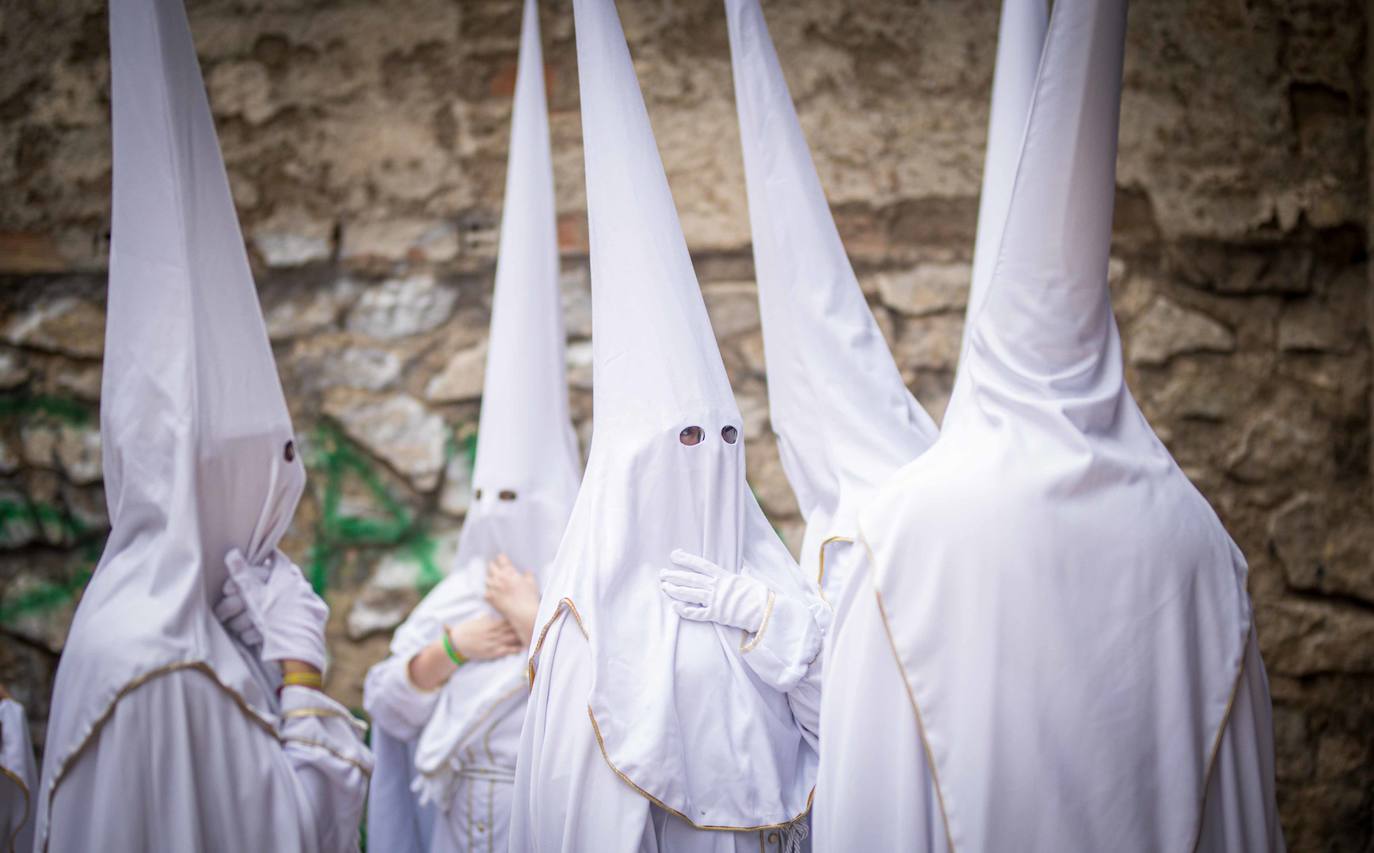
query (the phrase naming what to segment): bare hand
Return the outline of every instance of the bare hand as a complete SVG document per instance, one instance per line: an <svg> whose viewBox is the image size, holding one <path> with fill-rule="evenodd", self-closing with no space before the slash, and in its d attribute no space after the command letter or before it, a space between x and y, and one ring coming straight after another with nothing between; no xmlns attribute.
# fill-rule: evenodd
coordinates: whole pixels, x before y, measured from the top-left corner
<svg viewBox="0 0 1374 853"><path fill-rule="evenodd" d="M500 616L480 616L448 628L449 636L454 647L461 656L470 660L488 660L502 657L520 652L524 645L508 622Z"/></svg>
<svg viewBox="0 0 1374 853"><path fill-rule="evenodd" d="M538 611L540 598L538 584L532 573L519 571L503 553L488 564L485 598L498 612L502 614L522 639L528 640Z"/></svg>

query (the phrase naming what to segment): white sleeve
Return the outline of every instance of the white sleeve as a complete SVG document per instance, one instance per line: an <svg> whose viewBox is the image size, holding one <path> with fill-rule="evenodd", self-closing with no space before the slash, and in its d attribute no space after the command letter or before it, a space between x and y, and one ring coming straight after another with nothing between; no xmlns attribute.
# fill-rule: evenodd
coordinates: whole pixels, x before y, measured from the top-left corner
<svg viewBox="0 0 1374 853"><path fill-rule="evenodd" d="M313 808L316 830L323 850L349 849L355 843L367 795L368 779L372 770L372 757L362 740L363 727L344 706L321 692L304 687L288 686L282 690L282 717L280 733L287 759Z"/></svg>
<svg viewBox="0 0 1374 853"><path fill-rule="evenodd" d="M823 626L828 624L829 609L819 598L809 601L799 597L781 595L770 591L763 622L758 631L745 637L741 645L744 660L759 677L779 691L787 694L795 718L814 746L819 729L819 716L822 664L820 654L823 637Z"/></svg>
<svg viewBox="0 0 1374 853"><path fill-rule="evenodd" d="M35 796L37 789L37 775L28 726L23 706L11 699L0 700L0 778L0 822L0 844L7 845L3 849L30 850L33 846Z"/></svg>
<svg viewBox="0 0 1374 853"><path fill-rule="evenodd" d="M404 741L413 741L430 718L440 695L440 689L423 690L414 684L409 675L409 658L393 655L370 668L365 679L363 704L373 723L395 738Z"/></svg>

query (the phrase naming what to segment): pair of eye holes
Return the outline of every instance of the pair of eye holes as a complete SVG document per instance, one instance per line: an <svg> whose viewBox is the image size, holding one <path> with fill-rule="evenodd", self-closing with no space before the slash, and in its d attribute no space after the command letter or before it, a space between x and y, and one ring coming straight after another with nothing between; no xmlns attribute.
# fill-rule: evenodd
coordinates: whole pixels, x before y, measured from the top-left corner
<svg viewBox="0 0 1374 853"><path fill-rule="evenodd" d="M686 446L695 446L704 441L706 436L705 431L699 426L690 426L681 430L679 437L680 443ZM738 437L738 431L736 427L727 425L721 429L721 437L728 444L736 444Z"/></svg>
<svg viewBox="0 0 1374 853"><path fill-rule="evenodd" d="M498 492L498 499L502 501L514 501L517 496L516 492L512 490L502 490ZM480 488L475 491L476 499L480 500L483 493Z"/></svg>

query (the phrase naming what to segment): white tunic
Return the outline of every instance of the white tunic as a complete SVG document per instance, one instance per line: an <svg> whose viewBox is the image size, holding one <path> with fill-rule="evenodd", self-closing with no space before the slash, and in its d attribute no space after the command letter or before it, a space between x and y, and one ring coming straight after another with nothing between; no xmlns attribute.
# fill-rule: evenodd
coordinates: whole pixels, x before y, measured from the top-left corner
<svg viewBox="0 0 1374 853"><path fill-rule="evenodd" d="M33 848L34 822L34 807L33 798L37 790L38 777L24 707L12 699L0 700L0 851L27 851Z"/></svg>
<svg viewBox="0 0 1374 853"><path fill-rule="evenodd" d="M153 678L125 695L81 749L52 794L48 850L56 852L101 850L113 853L143 853L150 850L319 851L356 850L371 760L349 711L320 692L294 686L283 689L281 718L272 726L237 706L236 699L198 669L185 668ZM130 792L165 792L163 796L130 796Z"/></svg>
<svg viewBox="0 0 1374 853"><path fill-rule="evenodd" d="M1281 849L1274 814L1267 686L1255 650L1243 555L1150 428L1127 388L1107 284L1126 12L1124 0L1056 0L1040 60L1004 229L940 436L933 447L897 474L860 515L860 541L870 559L853 583L866 591L841 605L822 729L826 766L815 797L822 846L839 851L878 845L872 834L892 830L905 848L971 851L1187 851L1204 843L1237 849Z"/></svg>
<svg viewBox="0 0 1374 853"><path fill-rule="evenodd" d="M759 850L784 852L787 832L776 827L753 831L713 831L698 829L655 804L619 777L608 764L589 716L570 711L586 707L592 679L591 647L567 609L551 625L545 637L521 738L521 760L515 784L515 812L511 830L511 851L602 851L616 853L754 853ZM812 745L819 725L821 669L815 637L803 624L769 623L744 659L763 682L776 686L789 668L800 666L807 672L787 694L788 705Z"/></svg>
<svg viewBox="0 0 1374 853"><path fill-rule="evenodd" d="M851 598L844 605L830 640L826 689L840 695L863 696L863 703L826 703L821 721L828 738L823 742L813 825L814 846L817 851L901 850L913 853L946 853L950 848L944 829L940 802L909 698L881 614L865 561L854 577ZM1268 732L1272 731L1271 710L1266 677L1253 634L1247 650L1242 678L1212 766L1197 849L1201 853L1284 850L1284 844L1273 802L1274 758Z"/></svg>
<svg viewBox="0 0 1374 853"><path fill-rule="evenodd" d="M451 797L442 810L426 805L407 841L415 850L439 853L507 850L510 804L526 691L522 685L514 698L481 723L481 733L465 748L464 769L460 771ZM396 751L397 761L391 775L407 781L415 775L413 746L433 714L441 689L423 691L408 676L409 659L394 655L369 670L366 683L367 709L374 723L374 741L383 732ZM377 834L394 839L403 837L400 829L392 825L399 815L369 813L369 825L378 827ZM443 689L463 689L466 673L461 667Z"/></svg>

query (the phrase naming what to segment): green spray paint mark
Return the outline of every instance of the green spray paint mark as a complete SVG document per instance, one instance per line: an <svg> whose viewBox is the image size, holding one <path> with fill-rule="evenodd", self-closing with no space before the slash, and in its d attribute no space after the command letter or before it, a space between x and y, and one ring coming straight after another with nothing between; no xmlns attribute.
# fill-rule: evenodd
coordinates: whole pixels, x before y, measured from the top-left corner
<svg viewBox="0 0 1374 853"><path fill-rule="evenodd" d="M436 544L422 523L392 494L374 468L372 460L349 441L337 426L327 422L315 427L307 460L320 479L320 517L310 555L310 575L315 588L322 592L343 551L357 547L387 547L400 550L419 565L421 592L426 592L442 579L443 574L435 558ZM381 510L381 518L345 514L341 507L344 483L351 478L360 484L368 498Z"/></svg>
<svg viewBox="0 0 1374 853"><path fill-rule="evenodd" d="M360 547L395 549L418 564L420 590L423 595L445 576L437 560L437 542L430 536L426 524L387 488L375 461L346 438L338 426L327 421L314 428L306 461L320 499L320 517L310 549L309 575L316 590L324 593L334 569L346 550ZM76 597L89 579L103 548L104 532L90 529L63 507L21 497L0 500L0 548L15 548L37 541L53 545L74 544L82 565L65 581L38 585L0 602L0 624L57 608ZM0 420L8 418L86 426L95 418L93 407L74 399L42 395L0 394ZM363 495L378 511L375 516L353 515L342 508L344 487L350 480L361 485ZM475 458L476 435L470 434L460 439L451 436L445 447L446 461L463 452L471 466Z"/></svg>
<svg viewBox="0 0 1374 853"><path fill-rule="evenodd" d="M65 508L44 503L21 500L0 500L0 547L15 548L39 539L50 544L75 543L79 566L70 578L64 582L40 584L0 603L0 624L8 624L16 619L38 614L65 605L83 589L99 559L103 544L103 536L90 529Z"/></svg>
<svg viewBox="0 0 1374 853"><path fill-rule="evenodd" d="M91 576L103 547L104 531L90 528L65 507L23 496L0 498L0 548L13 549L35 542L56 546L71 545L78 563L67 580L34 585L0 602L0 624L9 624L18 619L39 614L63 606L79 594ZM55 422L73 426L86 426L94 420L94 410L89 404L75 399L45 395L3 394L0 398L0 420L20 419L27 423Z"/></svg>
<svg viewBox="0 0 1374 853"><path fill-rule="evenodd" d="M84 426L90 423L94 417L91 407L80 400L44 395L14 394L0 395L0 418L40 415L75 426Z"/></svg>

